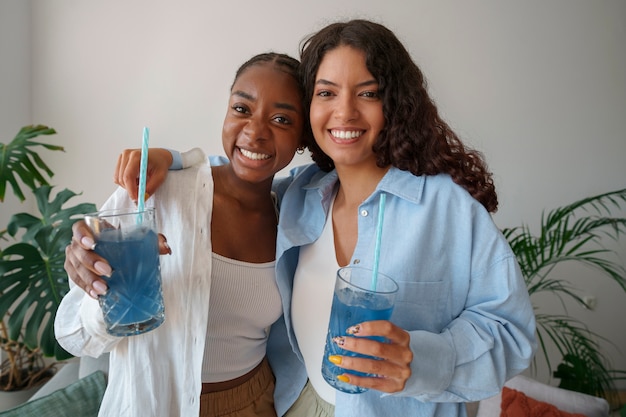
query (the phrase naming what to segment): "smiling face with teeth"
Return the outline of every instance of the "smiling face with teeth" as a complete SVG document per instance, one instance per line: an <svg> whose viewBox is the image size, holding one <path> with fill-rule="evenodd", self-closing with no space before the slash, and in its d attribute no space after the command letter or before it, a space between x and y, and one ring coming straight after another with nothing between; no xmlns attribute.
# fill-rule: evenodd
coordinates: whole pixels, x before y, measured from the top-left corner
<svg viewBox="0 0 626 417"><path fill-rule="evenodd" d="M335 166L339 169L343 166L366 166L375 165L376 158L372 148L384 126L383 105L379 95L379 84L367 68L364 52L349 46L340 46L326 52L317 72L310 110L311 126L316 143L334 162Z"/></svg>
<svg viewBox="0 0 626 417"><path fill-rule="evenodd" d="M237 176L249 182L271 181L274 174L289 164L301 142L304 120L300 91L296 78L270 63L260 63L249 67L239 75L232 86L227 113L224 121L222 135L223 147Z"/></svg>

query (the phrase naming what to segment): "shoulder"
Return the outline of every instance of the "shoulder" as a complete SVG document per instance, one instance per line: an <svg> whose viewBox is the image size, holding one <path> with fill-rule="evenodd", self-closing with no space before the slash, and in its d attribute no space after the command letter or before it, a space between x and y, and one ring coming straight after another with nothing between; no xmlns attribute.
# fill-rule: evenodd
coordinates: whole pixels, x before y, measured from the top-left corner
<svg viewBox="0 0 626 417"><path fill-rule="evenodd" d="M321 171L319 167L315 163L299 166L295 168L290 171L290 176L294 178L294 182L298 182L301 183L309 180L318 174L318 176L328 174L325 172Z"/></svg>
<svg viewBox="0 0 626 417"><path fill-rule="evenodd" d="M429 175L421 175L417 176L407 171L400 170L396 168L391 168L380 183L379 188L383 191L390 193L402 199L421 205L429 206L438 205L453 205L458 208L480 204L465 189L454 182L449 175L445 174Z"/></svg>
<svg viewBox="0 0 626 417"><path fill-rule="evenodd" d="M322 172L316 164L312 164L296 167L290 171L290 180L288 183L289 187L287 188L286 193L289 194L304 192L312 188L318 188L320 182L329 175L332 173Z"/></svg>
<svg viewBox="0 0 626 417"><path fill-rule="evenodd" d="M197 192L202 190L211 191L213 183L211 169L208 159L205 163L197 164L185 169L176 171L170 171L164 183L157 191L153 197L157 200L167 200L177 198L186 200L187 202L192 201Z"/></svg>
<svg viewBox="0 0 626 417"><path fill-rule="evenodd" d="M424 193L424 198L428 200L433 200L441 202L447 202L456 206L459 208L465 207L469 208L476 207L483 207L478 200L472 197L470 193L464 188L454 182L448 174L437 174L439 175L427 176L425 178Z"/></svg>

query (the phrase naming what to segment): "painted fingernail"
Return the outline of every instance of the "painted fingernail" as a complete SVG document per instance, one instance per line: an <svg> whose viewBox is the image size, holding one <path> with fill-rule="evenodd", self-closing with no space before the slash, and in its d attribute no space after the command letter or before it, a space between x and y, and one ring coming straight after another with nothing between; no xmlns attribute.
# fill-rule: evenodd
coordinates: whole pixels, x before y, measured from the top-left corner
<svg viewBox="0 0 626 417"><path fill-rule="evenodd" d="M360 325L357 324L357 325L352 326L347 329L346 332L347 334L351 334L352 335L357 334L360 330Z"/></svg>
<svg viewBox="0 0 626 417"><path fill-rule="evenodd" d="M92 239L89 237L85 236L81 238L81 244L86 247L90 249L90 250L94 250L96 245L93 239Z"/></svg>
<svg viewBox="0 0 626 417"><path fill-rule="evenodd" d="M334 364L339 365L342 363L342 356L338 355L330 355L328 358L329 361Z"/></svg>
<svg viewBox="0 0 626 417"><path fill-rule="evenodd" d="M96 281L93 283L93 287L95 291L98 295L102 295L106 293L107 291L107 286L101 282L100 281Z"/></svg>
<svg viewBox="0 0 626 417"><path fill-rule="evenodd" d="M90 298L91 296L92 298L97 300L98 298L98 294L93 290L89 291Z"/></svg>
<svg viewBox="0 0 626 417"><path fill-rule="evenodd" d="M351 379L344 374L341 375L339 375L336 377L337 379L338 380L345 383L349 383Z"/></svg>
<svg viewBox="0 0 626 417"><path fill-rule="evenodd" d="M96 261L94 265L95 270L101 275L108 277L110 277L112 272L111 267L107 264L103 262L99 261Z"/></svg>
<svg viewBox="0 0 626 417"><path fill-rule="evenodd" d="M335 337L332 339L334 343L335 343L339 346L343 346L345 343L345 338L343 337Z"/></svg>

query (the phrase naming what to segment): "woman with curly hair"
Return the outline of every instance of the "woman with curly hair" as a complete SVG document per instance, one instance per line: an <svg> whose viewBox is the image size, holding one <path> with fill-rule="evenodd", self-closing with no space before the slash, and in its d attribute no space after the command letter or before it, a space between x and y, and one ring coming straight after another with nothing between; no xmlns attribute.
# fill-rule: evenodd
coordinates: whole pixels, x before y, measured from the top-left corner
<svg viewBox="0 0 626 417"><path fill-rule="evenodd" d="M512 251L489 214L497 209L497 198L492 177L480 152L468 148L441 118L427 90L423 75L393 31L365 19L331 24L305 40L301 48L301 76L305 93L304 104L314 139L307 144L315 164L294 169L292 181L281 200L276 250L276 275L283 306L283 318L272 326L267 354L276 378L275 405L279 416L465 416L464 402L475 401L498 394L506 380L526 369L536 348L534 315L521 272ZM330 360L346 371L338 377L347 383L370 389L361 394L348 394L334 389L322 378L321 367L337 269L348 265L373 266L376 246L376 227L381 198L386 199L378 271L395 279L400 287L391 320L363 322L353 328L352 335L334 339L343 349L378 359L336 355ZM136 193L134 173L122 184ZM137 157L127 172L138 172ZM381 336L385 342L373 341L369 336ZM354 370L375 376L358 376Z"/></svg>
<svg viewBox="0 0 626 417"><path fill-rule="evenodd" d="M301 49L301 72L305 94L305 105L314 139L308 145L315 163L299 172L282 199L276 258L287 335L295 352L307 369L308 381L301 395L286 361L267 349L277 380L276 395L299 397L286 416L314 415L337 416L465 416L464 402L475 401L498 394L506 380L527 368L535 349L534 314L516 258L489 214L497 209L497 198L492 178L480 153L466 147L440 116L427 91L424 76L398 38L384 26L364 19L330 24L303 42ZM349 265L373 267L380 196L386 198L379 271L395 279L400 287L391 320L360 323L354 336L337 339L343 349L376 357L380 360L343 356L330 359L346 370L343 381L370 389L362 394L349 394L335 390L322 377L321 368L337 268ZM387 343L370 340L366 336L383 336ZM352 370L377 375L373 377L356 376Z"/></svg>
<svg viewBox="0 0 626 417"><path fill-rule="evenodd" d="M496 212L498 203L492 177L481 154L477 151L467 148L439 115L435 104L428 94L425 78L405 48L390 30L372 22L357 20L350 22L332 24L304 42L301 53L307 64L300 67L306 92L305 106L310 106L313 99L317 73L323 57L328 50L340 45L360 50L365 56L367 69L378 82L378 87L385 123L373 147L378 167L393 167L410 172L417 176L448 173L455 182L463 187L490 212ZM330 171L336 167L331 157L324 153L316 141L310 141L309 146L313 159L323 171Z"/></svg>

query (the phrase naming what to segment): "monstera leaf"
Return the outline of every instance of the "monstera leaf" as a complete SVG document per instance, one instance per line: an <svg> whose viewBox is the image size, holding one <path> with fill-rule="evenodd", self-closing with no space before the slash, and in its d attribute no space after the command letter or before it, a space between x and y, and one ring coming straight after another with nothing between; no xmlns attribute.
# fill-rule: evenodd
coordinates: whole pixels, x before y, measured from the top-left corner
<svg viewBox="0 0 626 417"><path fill-rule="evenodd" d="M41 186L34 191L41 217L37 217L26 213L18 213L13 216L7 228L12 237L22 231L22 240L0 251L0 317L8 316L9 339L21 340L30 348L40 347L45 356L54 356L60 360L71 356L59 346L54 336L53 324L60 301L69 288L68 278L63 267L65 259L65 248L72 238L72 226L81 214L96 211L95 204L85 203L63 209L64 204L77 194L67 189L60 192L50 201L51 186Z"/></svg>
<svg viewBox="0 0 626 417"><path fill-rule="evenodd" d="M53 173L36 152L31 149L32 147L41 146L47 149L56 151L58 150L63 151L63 147L34 141L32 139L40 135L51 135L56 133L54 129L41 125L30 125L22 128L11 142L7 144L0 143L0 202L4 201L5 192L8 182L11 186L14 193L22 202L26 199L21 189L18 179L32 191L39 186L48 184L46 177L51 177Z"/></svg>

